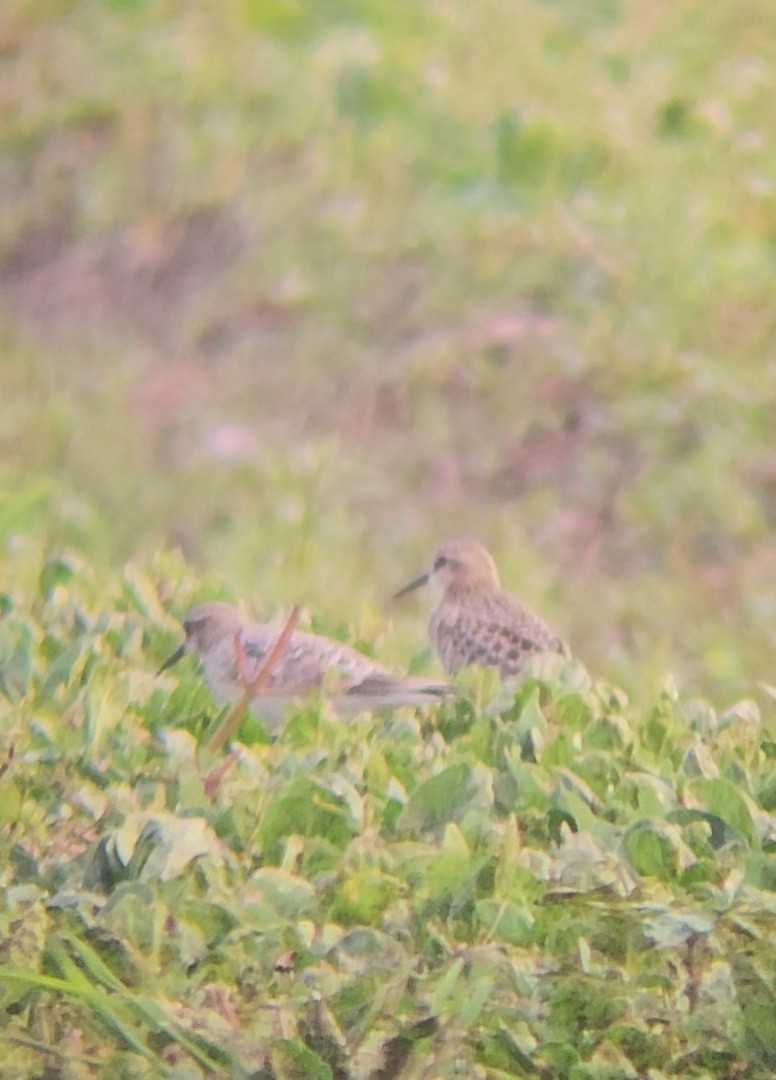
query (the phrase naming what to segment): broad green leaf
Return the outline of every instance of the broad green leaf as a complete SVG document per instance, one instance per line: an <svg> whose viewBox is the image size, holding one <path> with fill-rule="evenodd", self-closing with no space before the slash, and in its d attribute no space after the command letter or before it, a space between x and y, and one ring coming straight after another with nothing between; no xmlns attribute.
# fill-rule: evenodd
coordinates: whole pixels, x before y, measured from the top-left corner
<svg viewBox="0 0 776 1080"><path fill-rule="evenodd" d="M639 1075L636 1069L623 1052L617 1047L607 1041L598 1046L584 1065L580 1064L573 1066L569 1073L569 1080L639 1080Z"/></svg>
<svg viewBox="0 0 776 1080"><path fill-rule="evenodd" d="M456 1017L457 1026L465 1032L477 1022L485 1005L492 993L495 979L486 976L480 975L478 979L472 979L470 988L466 998Z"/></svg>
<svg viewBox="0 0 776 1080"><path fill-rule="evenodd" d="M739 789L729 781L723 778L693 780L687 787L685 799L688 805L704 809L717 816L751 845L757 845L757 832L746 800Z"/></svg>
<svg viewBox="0 0 776 1080"><path fill-rule="evenodd" d="M664 814L676 804L677 797L675 789L663 779L646 772L628 772L625 777L634 783L638 792L636 809L639 816L654 817Z"/></svg>
<svg viewBox="0 0 776 1080"><path fill-rule="evenodd" d="M682 771L688 776L697 777L714 778L719 776L719 769L709 747L702 743L697 743L686 751L682 759L681 766Z"/></svg>
<svg viewBox="0 0 776 1080"><path fill-rule="evenodd" d="M397 826L401 832L434 829L460 818L476 793L477 786L472 767L464 762L450 767L422 782L411 794L408 804L399 817Z"/></svg>
<svg viewBox="0 0 776 1080"><path fill-rule="evenodd" d="M764 954L763 961L755 954L744 947L734 951L731 957L731 964L735 989L742 1015L742 1022L747 1042L752 1051L754 1059L762 1065L776 1068L776 1028L772 1020L776 1014L776 986L774 982L774 951Z"/></svg>
<svg viewBox="0 0 776 1080"><path fill-rule="evenodd" d="M499 1074L520 1077L535 1077L541 1072L530 1056L520 1045L510 1029L502 1024L496 1032L484 1034L478 1053L478 1060L482 1063L499 1070Z"/></svg>
<svg viewBox="0 0 776 1080"><path fill-rule="evenodd" d="M567 768L562 767L555 770L559 781L558 785L560 792L570 791L585 803L591 811L597 811L600 807L600 801L590 787L578 774Z"/></svg>
<svg viewBox="0 0 776 1080"><path fill-rule="evenodd" d="M401 944L393 939L387 934L377 930L365 927L356 927L343 934L339 933L328 954L329 958L345 970L360 975L376 971L383 972L394 972L401 969L406 965L408 958Z"/></svg>
<svg viewBox="0 0 776 1080"><path fill-rule="evenodd" d="M359 923L367 925L373 925L383 910L387 907L396 895L396 884L377 868L363 867L350 876L340 885L331 910L331 918L346 924Z"/></svg>
<svg viewBox="0 0 776 1080"><path fill-rule="evenodd" d="M429 1002L429 1009L434 1016L444 1013L448 1007L452 995L461 977L464 967L464 961L463 957L458 957L449 966L437 983Z"/></svg>
<svg viewBox="0 0 776 1080"><path fill-rule="evenodd" d="M643 925L645 935L660 948L675 948L696 937L709 934L716 924L716 919L710 914L699 911L672 909L655 905L643 905L642 909L646 916Z"/></svg>
<svg viewBox="0 0 776 1080"><path fill-rule="evenodd" d="M465 896L456 897L461 891L471 887L474 879L483 867L485 860L480 856L473 856L460 830L456 825L450 824L446 827L439 853L427 866L424 885L424 890L433 901L443 898L457 898L464 901Z"/></svg>
<svg viewBox="0 0 776 1080"><path fill-rule="evenodd" d="M550 772L531 762L525 762L517 747L507 747L505 751L505 762L516 783L515 807L519 810L547 811L553 806L552 781Z"/></svg>
<svg viewBox="0 0 776 1080"><path fill-rule="evenodd" d="M283 1038L275 1040L275 1045L289 1056L305 1077L311 1080L333 1080L332 1068L316 1053L300 1039L291 1039Z"/></svg>
<svg viewBox="0 0 776 1080"><path fill-rule="evenodd" d="M58 586L67 584L79 568L78 562L71 557L60 556L46 562L42 568L39 577L39 588L41 593L46 599L50 599L55 590Z"/></svg>
<svg viewBox="0 0 776 1080"><path fill-rule="evenodd" d="M574 731L587 730L592 718L591 706L584 693L566 693L557 701L558 718L564 729Z"/></svg>
<svg viewBox="0 0 776 1080"><path fill-rule="evenodd" d="M735 836L734 831L717 815L705 811L681 807L672 811L666 815L666 820L683 826L696 822L703 822L708 825L710 833L710 841L713 847L717 848L721 847Z"/></svg>
<svg viewBox="0 0 776 1080"><path fill-rule="evenodd" d="M510 902L484 899L477 902L476 907L478 918L492 939L520 946L532 945L532 932L535 920L531 913Z"/></svg>
<svg viewBox="0 0 776 1080"><path fill-rule="evenodd" d="M309 916L315 904L315 889L311 883L283 869L272 867L265 867L254 872L247 884L246 891L243 895L246 900L249 894L254 898L253 902L263 903L272 907L278 913L289 919L294 919Z"/></svg>
<svg viewBox="0 0 776 1080"><path fill-rule="evenodd" d="M203 856L208 856L218 863L223 862L223 850L210 825L201 817L182 817L172 814L140 812L128 815L123 824L114 834L116 851L130 875L135 878L139 876L169 880L183 873L191 862Z"/></svg>
<svg viewBox="0 0 776 1080"><path fill-rule="evenodd" d="M637 822L626 831L623 840L623 846L635 870L640 874L654 876L666 881L673 879L686 861L686 856L682 849L681 836L675 828L662 823L647 820Z"/></svg>
<svg viewBox="0 0 776 1080"><path fill-rule="evenodd" d="M175 917L181 921L190 923L201 931L207 943L211 945L235 928L240 922L239 908L236 904L216 903L206 898L194 895L187 898L175 909Z"/></svg>
<svg viewBox="0 0 776 1080"><path fill-rule="evenodd" d="M624 717L617 715L598 718L585 727L583 738L584 746L588 749L608 751L621 750L632 743L632 736L627 722Z"/></svg>
<svg viewBox="0 0 776 1080"><path fill-rule="evenodd" d="M354 828L348 809L343 799L319 784L302 776L297 776L269 803L264 812L259 831L269 861L276 862L281 856L283 839L291 834L324 836L338 847L343 847L353 834Z"/></svg>

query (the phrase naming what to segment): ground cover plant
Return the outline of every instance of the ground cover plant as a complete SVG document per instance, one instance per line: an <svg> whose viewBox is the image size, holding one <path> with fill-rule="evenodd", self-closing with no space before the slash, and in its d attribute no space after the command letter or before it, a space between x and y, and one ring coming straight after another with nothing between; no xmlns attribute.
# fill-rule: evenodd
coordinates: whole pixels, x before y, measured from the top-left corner
<svg viewBox="0 0 776 1080"><path fill-rule="evenodd" d="M294 0L1 0L0 5L0 1076L229 1076L427 1080L443 1076L767 1080L774 1064L774 678L776 471L773 452L776 6L755 0L645 4L630 0L482 0L298 2ZM349 641L389 664L435 674L418 605L386 602L447 537L470 533L492 548L505 582L572 643L575 663L535 672L515 691L464 679L462 699L437 712L334 722L321 702L297 711L274 744L249 720L238 731L238 760L214 783L224 759L205 748L219 718L191 663L157 678L192 599L243 599L256 617L282 617L304 604L303 624Z"/></svg>
<svg viewBox="0 0 776 1080"><path fill-rule="evenodd" d="M775 120L771 88L776 8L759 0L674 3L454 0L397 7L391 0L354 0L332 5L281 0L191 0L185 6L136 0L5 0L0 21L0 491L10 497L37 490L40 535L111 568L166 543L235 590L287 608L300 599L375 640L385 619L369 613L448 536L475 534L493 550L508 584L554 623L593 670L605 671L632 693L649 695L667 670L723 703L772 678L776 502L772 440ZM422 624L410 607L384 644L398 660L422 642Z"/></svg>
<svg viewBox="0 0 776 1080"><path fill-rule="evenodd" d="M635 707L619 689L590 677L576 660L538 668L516 689L461 699L425 716L410 711L340 723L318 702L296 711L275 743L250 719L240 729L238 759L215 792L205 793L205 775L220 762L201 748L218 715L192 664L175 677L153 673L181 633L174 615L204 588L179 557L166 556L109 581L75 558L44 562L30 587L4 593L0 636L1 678L2 1053L6 1076L363 1077L509 1076L558 1078L769 1077L775 1066L776 817L774 716L747 699L720 714L704 700L687 700L668 679L651 702Z"/></svg>

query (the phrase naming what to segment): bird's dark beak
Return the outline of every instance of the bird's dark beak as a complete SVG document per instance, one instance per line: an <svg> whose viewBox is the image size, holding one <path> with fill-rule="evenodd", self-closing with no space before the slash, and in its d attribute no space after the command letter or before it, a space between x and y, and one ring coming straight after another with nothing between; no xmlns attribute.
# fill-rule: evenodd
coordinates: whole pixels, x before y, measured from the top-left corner
<svg viewBox="0 0 776 1080"><path fill-rule="evenodd" d="M393 595L393 599L397 600L412 591L428 583L429 577L429 573L425 573L412 581Z"/></svg>
<svg viewBox="0 0 776 1080"><path fill-rule="evenodd" d="M161 674L179 661L184 656L186 649L186 643L184 642L163 664L158 671L157 675Z"/></svg>

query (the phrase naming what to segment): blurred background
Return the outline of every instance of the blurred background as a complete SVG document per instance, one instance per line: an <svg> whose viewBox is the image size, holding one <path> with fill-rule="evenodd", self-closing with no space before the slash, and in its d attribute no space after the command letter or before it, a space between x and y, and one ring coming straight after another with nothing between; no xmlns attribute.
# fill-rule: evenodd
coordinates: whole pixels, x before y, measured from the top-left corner
<svg viewBox="0 0 776 1080"><path fill-rule="evenodd" d="M381 657L404 666L426 639L422 598L395 609L386 597L426 565L437 542L455 534L475 534L493 549L506 585L555 624L591 669L638 694L671 671L684 688L724 703L776 680L776 344L776 111L773 106L776 7L756 0L646 4L632 0L453 0L398 5L393 0L2 0L0 24L0 577L10 590L43 558L66 551L105 572L178 546L194 568L264 614L298 600L370 639Z"/></svg>

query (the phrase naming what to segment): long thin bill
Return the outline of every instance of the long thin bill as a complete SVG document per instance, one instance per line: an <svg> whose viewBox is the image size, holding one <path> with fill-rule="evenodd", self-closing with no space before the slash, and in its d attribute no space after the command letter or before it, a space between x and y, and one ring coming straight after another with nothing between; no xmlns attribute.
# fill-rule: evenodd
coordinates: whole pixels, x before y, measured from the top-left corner
<svg viewBox="0 0 776 1080"><path fill-rule="evenodd" d="M429 577L429 573L424 573L394 594L393 599L397 600L412 591L428 583Z"/></svg>
<svg viewBox="0 0 776 1080"><path fill-rule="evenodd" d="M163 664L157 673L159 675L177 663L185 654L185 641Z"/></svg>

